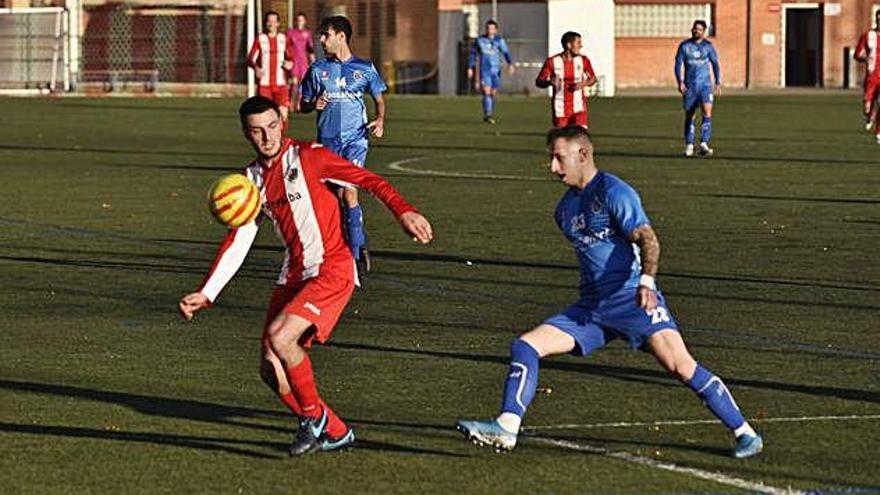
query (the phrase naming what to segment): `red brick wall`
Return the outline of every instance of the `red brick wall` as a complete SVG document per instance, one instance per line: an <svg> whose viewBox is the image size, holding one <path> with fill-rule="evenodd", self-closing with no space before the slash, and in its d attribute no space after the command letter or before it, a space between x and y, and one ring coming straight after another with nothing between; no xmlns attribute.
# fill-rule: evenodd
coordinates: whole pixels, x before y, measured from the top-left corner
<svg viewBox="0 0 880 495"><path fill-rule="evenodd" d="M682 33L681 38L617 38L615 51L617 87L663 86L674 87L673 63L676 48L679 42L688 37L689 33ZM752 87L780 87L782 72L782 4L811 3L799 0L752 0L751 52L749 78ZM860 34L872 25L871 8L873 4L880 4L880 0L835 0L841 7L840 16L824 16L823 80L826 87L842 86L844 75L843 47L854 47ZM747 0L715 0L715 36L710 38L718 51L721 64L722 80L725 86L743 87L746 83L746 66ZM682 0L639 0L638 3L686 3ZM763 34L773 35L774 42L771 46L762 43ZM633 0L619 0L619 3L634 3Z"/></svg>

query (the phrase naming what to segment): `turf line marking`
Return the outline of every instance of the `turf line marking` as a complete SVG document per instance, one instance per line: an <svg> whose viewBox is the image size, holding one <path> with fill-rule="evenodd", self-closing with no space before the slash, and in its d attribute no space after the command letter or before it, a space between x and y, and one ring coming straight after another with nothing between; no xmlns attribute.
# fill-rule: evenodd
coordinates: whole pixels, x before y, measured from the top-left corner
<svg viewBox="0 0 880 495"><path fill-rule="evenodd" d="M712 472L699 469L681 466L667 461L659 461L651 458L620 451L611 451L604 448L563 440L544 438L530 437L530 441L551 445L571 450L596 454L631 463L690 476L750 491L775 495L806 495L807 492L786 488L778 488L759 482L754 482L734 477L718 472Z"/></svg>
<svg viewBox="0 0 880 495"><path fill-rule="evenodd" d="M482 154L488 154L484 153L478 153L456 154L440 156L422 156L403 159L392 162L388 164L388 168L396 171L418 175L426 175L440 177L463 178L486 179L529 181L536 181L546 182L550 179L546 177L537 177L506 175L486 174L479 174L460 172L448 172L424 169L415 169L404 166L431 158L441 158L446 159L460 157L472 157Z"/></svg>
<svg viewBox="0 0 880 495"><path fill-rule="evenodd" d="M647 422L618 422L583 424L566 424L522 427L523 431L534 431L568 429L626 428L637 427L664 426L683 426L719 423L717 419L708 419L702 420L696 419L694 420L666 420ZM873 414L869 415L841 415L835 416L831 415L817 416L786 417L768 418L749 418L749 421L757 423L815 422L826 421L843 421L876 420L880 419L880 414Z"/></svg>

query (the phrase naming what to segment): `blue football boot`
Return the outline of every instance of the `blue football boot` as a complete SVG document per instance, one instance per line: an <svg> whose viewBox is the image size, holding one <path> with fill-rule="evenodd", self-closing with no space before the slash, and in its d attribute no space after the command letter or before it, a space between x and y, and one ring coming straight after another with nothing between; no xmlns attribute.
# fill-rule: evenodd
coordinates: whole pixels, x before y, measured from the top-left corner
<svg viewBox="0 0 880 495"><path fill-rule="evenodd" d="M494 447L497 452L509 452L515 447L517 440L517 433L513 433L506 430L495 420L482 421L470 420L459 420L456 426L458 430L464 434L466 438L481 446L490 445Z"/></svg>
<svg viewBox="0 0 880 495"><path fill-rule="evenodd" d="M319 418L300 417L296 436L289 450L290 456L297 456L304 455L316 452L322 448L319 439L323 434L329 418L325 408Z"/></svg>
<svg viewBox="0 0 880 495"><path fill-rule="evenodd" d="M737 438L734 453L734 458L746 458L759 454L763 449L763 440L760 434L753 435L743 434Z"/></svg>

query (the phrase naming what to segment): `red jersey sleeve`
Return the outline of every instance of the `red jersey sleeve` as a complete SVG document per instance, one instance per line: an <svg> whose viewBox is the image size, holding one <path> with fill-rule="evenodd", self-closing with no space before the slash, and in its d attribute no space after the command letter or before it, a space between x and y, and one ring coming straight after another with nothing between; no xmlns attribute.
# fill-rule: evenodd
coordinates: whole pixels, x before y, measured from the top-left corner
<svg viewBox="0 0 880 495"><path fill-rule="evenodd" d="M247 64L250 68L255 69L259 67L260 55L260 47L259 38L255 38L252 46L247 58Z"/></svg>
<svg viewBox="0 0 880 495"><path fill-rule="evenodd" d="M382 177L361 167L355 165L325 148L313 145L303 144L303 150L302 155L307 158L310 167L317 171L320 178L326 181L339 181L358 186L370 192L375 198L381 202L399 219L404 213L418 211L414 206L410 205L396 189Z"/></svg>
<svg viewBox="0 0 880 495"><path fill-rule="evenodd" d="M545 61L539 74L537 78L538 80L548 82L546 81L550 81L551 77L553 74L553 64L552 57L548 57Z"/></svg>
<svg viewBox="0 0 880 495"><path fill-rule="evenodd" d="M859 40L855 49L854 56L857 58L862 58L867 56L867 38L868 32L862 34Z"/></svg>
<svg viewBox="0 0 880 495"><path fill-rule="evenodd" d="M583 56L584 68L585 73L591 78L596 78L595 73L593 67L589 58L585 56Z"/></svg>

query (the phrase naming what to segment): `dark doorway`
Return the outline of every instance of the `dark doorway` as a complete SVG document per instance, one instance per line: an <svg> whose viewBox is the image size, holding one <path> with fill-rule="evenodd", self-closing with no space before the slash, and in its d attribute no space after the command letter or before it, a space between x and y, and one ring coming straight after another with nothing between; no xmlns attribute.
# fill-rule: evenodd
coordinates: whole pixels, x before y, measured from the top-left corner
<svg viewBox="0 0 880 495"><path fill-rule="evenodd" d="M821 8L787 8L786 13L785 75L785 86L822 86L823 44L823 16Z"/></svg>

